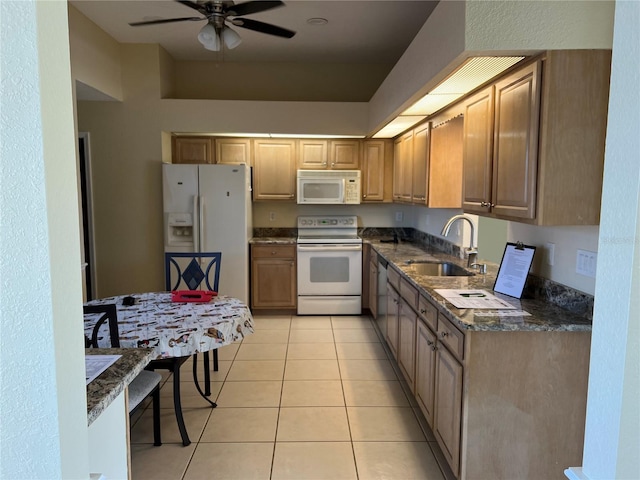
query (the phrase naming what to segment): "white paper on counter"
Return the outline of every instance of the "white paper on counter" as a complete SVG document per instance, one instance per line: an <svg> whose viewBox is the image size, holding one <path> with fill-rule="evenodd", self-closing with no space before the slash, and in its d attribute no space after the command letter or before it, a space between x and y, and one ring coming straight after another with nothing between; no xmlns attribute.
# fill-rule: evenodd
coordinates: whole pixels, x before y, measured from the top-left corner
<svg viewBox="0 0 640 480"><path fill-rule="evenodd" d="M85 355L86 379L86 384L88 384L96 378L118 360L122 355Z"/></svg>
<svg viewBox="0 0 640 480"><path fill-rule="evenodd" d="M518 308L484 290L478 289L435 289L436 292L457 308L462 309L515 309Z"/></svg>

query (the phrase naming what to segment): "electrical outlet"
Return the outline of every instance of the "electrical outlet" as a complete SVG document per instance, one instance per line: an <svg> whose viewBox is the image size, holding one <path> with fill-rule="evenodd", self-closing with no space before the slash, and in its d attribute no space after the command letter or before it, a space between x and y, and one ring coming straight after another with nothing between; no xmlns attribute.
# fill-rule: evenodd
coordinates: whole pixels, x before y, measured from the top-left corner
<svg viewBox="0 0 640 480"><path fill-rule="evenodd" d="M395 212L395 220L399 222L403 220L403 212L399 211L397 212Z"/></svg>
<svg viewBox="0 0 640 480"><path fill-rule="evenodd" d="M586 276L590 277L595 278L596 274L597 256L597 252L586 251L578 249L576 256L576 273Z"/></svg>
<svg viewBox="0 0 640 480"><path fill-rule="evenodd" d="M276 217L275 212L269 212L269 219L270 221L274 221Z"/></svg>
<svg viewBox="0 0 640 480"><path fill-rule="evenodd" d="M555 244L550 242L546 242L546 264L550 266L554 266L555 256Z"/></svg>

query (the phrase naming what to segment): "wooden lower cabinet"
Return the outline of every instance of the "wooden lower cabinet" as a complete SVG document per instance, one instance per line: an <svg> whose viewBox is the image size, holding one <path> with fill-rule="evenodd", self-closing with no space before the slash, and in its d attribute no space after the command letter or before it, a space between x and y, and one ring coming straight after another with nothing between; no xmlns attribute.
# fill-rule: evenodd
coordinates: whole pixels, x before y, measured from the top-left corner
<svg viewBox="0 0 640 480"><path fill-rule="evenodd" d="M251 254L251 307L255 309L291 309L297 306L297 296L296 257L294 245L252 245Z"/></svg>
<svg viewBox="0 0 640 480"><path fill-rule="evenodd" d="M435 364L434 409L433 432L454 475L459 476L461 419L462 401L463 369L461 365L440 342L436 347Z"/></svg>
<svg viewBox="0 0 640 480"><path fill-rule="evenodd" d="M388 326L385 333L387 342L401 370L409 382L412 377L407 366L415 359L413 382L414 397L432 430L441 451L455 477L461 480L508 479L531 480L564 478L563 469L582 463L591 332L553 331L478 331L459 328L421 293L417 312L408 306L402 279L388 283ZM414 349L406 349L412 332L414 339Z"/></svg>
<svg viewBox="0 0 640 480"><path fill-rule="evenodd" d="M417 323L416 338L416 362L415 385L415 396L429 426L433 429L434 423L434 398L435 376L436 340L435 335L422 319L419 319Z"/></svg>
<svg viewBox="0 0 640 480"><path fill-rule="evenodd" d="M390 283L387 283L387 319L385 337L388 345L393 355L397 359L398 348L399 314L399 293L392 287Z"/></svg>
<svg viewBox="0 0 640 480"><path fill-rule="evenodd" d="M398 321L398 343L397 362L408 384L412 391L414 390L415 356L415 349L417 316L413 310L405 300L401 298L400 303Z"/></svg>

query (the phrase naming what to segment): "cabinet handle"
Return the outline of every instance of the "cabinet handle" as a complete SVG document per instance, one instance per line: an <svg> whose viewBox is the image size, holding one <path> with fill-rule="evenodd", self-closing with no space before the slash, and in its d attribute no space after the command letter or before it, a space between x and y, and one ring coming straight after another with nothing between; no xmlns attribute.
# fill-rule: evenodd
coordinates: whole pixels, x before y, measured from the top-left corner
<svg viewBox="0 0 640 480"><path fill-rule="evenodd" d="M331 165L332 167L335 166L335 162L332 162Z"/></svg>
<svg viewBox="0 0 640 480"><path fill-rule="evenodd" d="M444 338L448 336L449 336L449 332L444 331L442 332L441 333L441 337Z"/></svg>
<svg viewBox="0 0 640 480"><path fill-rule="evenodd" d="M486 207L491 208L495 207L495 204L488 202L484 202L484 201L479 204L483 207Z"/></svg>
<svg viewBox="0 0 640 480"><path fill-rule="evenodd" d="M367 198L367 194L363 194L363 198Z"/></svg>
<svg viewBox="0 0 640 480"><path fill-rule="evenodd" d="M427 313L426 312L426 310L424 309L420 309L420 313L423 314Z"/></svg>
<svg viewBox="0 0 640 480"><path fill-rule="evenodd" d="M278 253L275 251L271 251L271 255L275 255Z"/></svg>
<svg viewBox="0 0 640 480"><path fill-rule="evenodd" d="M433 350L431 351L435 351L439 348L435 345L433 345L431 349Z"/></svg>
<svg viewBox="0 0 640 480"><path fill-rule="evenodd" d="M427 345L429 346L433 346L434 344L434 342L429 340L427 340Z"/></svg>

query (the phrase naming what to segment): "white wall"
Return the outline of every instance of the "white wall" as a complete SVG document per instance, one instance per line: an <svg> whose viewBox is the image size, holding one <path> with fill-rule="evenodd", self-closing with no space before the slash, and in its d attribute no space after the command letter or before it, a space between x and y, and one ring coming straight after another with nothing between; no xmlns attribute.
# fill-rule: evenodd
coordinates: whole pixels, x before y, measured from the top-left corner
<svg viewBox="0 0 640 480"><path fill-rule="evenodd" d="M0 30L2 34L2 72L0 142L2 152L0 202L1 219L0 270L2 285L0 292L0 364L2 369L0 403L1 479L86 479L88 475L87 425L82 316L82 299L73 117L67 22L67 2L62 0L45 2L24 0L20 2L0 2Z"/></svg>
<svg viewBox="0 0 640 480"><path fill-rule="evenodd" d="M617 1L616 7L609 108L599 246L599 264L596 286L583 465L583 469L574 469L567 474L571 479L599 480L640 478L640 312L640 163L637 158L640 147L640 94L638 88L640 81L640 3L635 1Z"/></svg>

